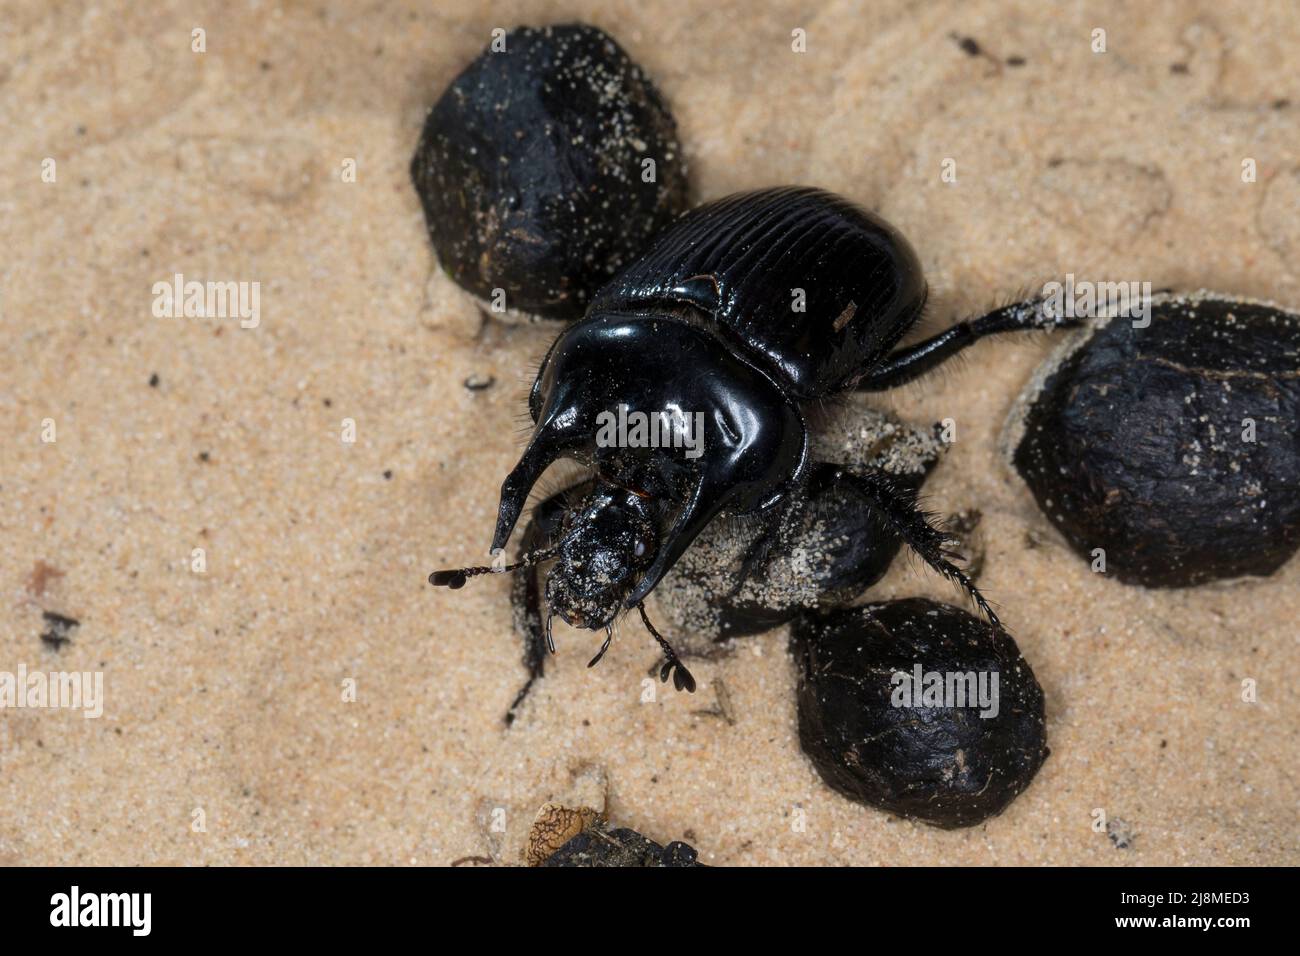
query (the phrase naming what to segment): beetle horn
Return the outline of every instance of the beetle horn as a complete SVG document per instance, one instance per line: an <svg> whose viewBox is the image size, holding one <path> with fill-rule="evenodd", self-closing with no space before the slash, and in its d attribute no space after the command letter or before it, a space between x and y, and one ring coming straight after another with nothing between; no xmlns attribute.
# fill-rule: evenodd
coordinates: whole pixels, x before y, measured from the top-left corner
<svg viewBox="0 0 1300 956"><path fill-rule="evenodd" d="M677 561L708 523L723 509L727 502L726 494L715 494L715 487L702 477L697 482L690 498L678 514L671 529L664 538L655 560L639 583L626 599L623 605L630 609L640 604L665 574Z"/></svg>
<svg viewBox="0 0 1300 956"><path fill-rule="evenodd" d="M517 465L507 476L502 485L497 522L491 549L493 553L504 548L522 511L531 490L542 474L565 451L565 445L556 429L541 425L535 432Z"/></svg>

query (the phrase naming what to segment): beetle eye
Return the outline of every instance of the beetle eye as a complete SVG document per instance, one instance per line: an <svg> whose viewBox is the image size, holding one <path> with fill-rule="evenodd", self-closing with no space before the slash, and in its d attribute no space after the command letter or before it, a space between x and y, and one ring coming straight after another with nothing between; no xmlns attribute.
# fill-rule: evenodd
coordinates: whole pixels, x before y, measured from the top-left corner
<svg viewBox="0 0 1300 956"><path fill-rule="evenodd" d="M637 538L634 543L634 555L639 558L645 555L647 548L645 541L641 538Z"/></svg>

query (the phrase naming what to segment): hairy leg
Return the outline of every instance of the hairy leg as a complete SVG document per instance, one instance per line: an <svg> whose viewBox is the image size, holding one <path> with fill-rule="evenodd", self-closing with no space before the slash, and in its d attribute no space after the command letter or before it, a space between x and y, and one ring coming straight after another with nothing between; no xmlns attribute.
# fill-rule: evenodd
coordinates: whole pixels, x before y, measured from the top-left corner
<svg viewBox="0 0 1300 956"><path fill-rule="evenodd" d="M854 473L838 465L824 464L817 465L816 480L823 482L848 482L861 493L881 523L896 534L936 571L955 583L969 595L993 626L1001 629L1000 621L979 590L962 570L949 559L960 556L946 549L946 536L931 523L931 517L918 507L916 490L899 481L896 477L883 472Z"/></svg>
<svg viewBox="0 0 1300 956"><path fill-rule="evenodd" d="M798 497L791 496L782 503L773 507L768 514L763 516L764 523L761 532L747 550L731 591L733 597L738 594L750 578L766 565L776 544L786 532L788 527L806 504L802 496Z"/></svg>

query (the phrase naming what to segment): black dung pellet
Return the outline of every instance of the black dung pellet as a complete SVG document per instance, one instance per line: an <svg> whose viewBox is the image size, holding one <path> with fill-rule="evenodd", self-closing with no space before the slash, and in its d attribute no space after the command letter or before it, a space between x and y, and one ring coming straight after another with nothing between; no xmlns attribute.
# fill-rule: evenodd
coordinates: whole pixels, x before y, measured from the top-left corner
<svg viewBox="0 0 1300 956"><path fill-rule="evenodd" d="M971 826L999 813L1027 787L1047 756L1043 692L1012 638L962 609L915 597L802 618L794 625L792 645L800 670L797 698L800 743L827 784L847 797L878 808L944 828Z"/></svg>
<svg viewBox="0 0 1300 956"><path fill-rule="evenodd" d="M1132 318L1116 318L1074 336L1042 367L1013 413L1006 439L1014 463L1045 514L1083 558L1122 581L1153 587L1179 587L1246 575L1269 575L1287 561L1300 543L1300 316L1260 303L1240 301L1210 293L1158 297L1153 301L1149 327L1135 329Z"/></svg>
<svg viewBox="0 0 1300 956"><path fill-rule="evenodd" d="M503 36L504 50L494 52L491 45L457 77L428 114L410 170L425 213L429 233L442 267L464 288L493 303L503 289L503 307L561 320L581 317L592 294L647 245L651 237L688 206L686 172L673 118L658 90L611 37L593 26L573 24L543 28L518 28Z"/></svg>

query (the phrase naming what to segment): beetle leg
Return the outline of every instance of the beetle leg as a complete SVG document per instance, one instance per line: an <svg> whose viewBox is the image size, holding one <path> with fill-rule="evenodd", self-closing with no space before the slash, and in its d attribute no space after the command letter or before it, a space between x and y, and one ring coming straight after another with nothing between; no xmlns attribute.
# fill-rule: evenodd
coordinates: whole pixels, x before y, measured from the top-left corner
<svg viewBox="0 0 1300 956"><path fill-rule="evenodd" d="M607 651L612 641L612 624L606 624L606 636L599 651L588 664L588 668L594 667L603 657Z"/></svg>
<svg viewBox="0 0 1300 956"><path fill-rule="evenodd" d="M791 495L775 509L775 513L766 521L760 534L750 546L743 559L736 577L736 582L730 592L733 597L738 594L748 580L766 565L773 549L786 531L788 525L806 503L807 497Z"/></svg>
<svg viewBox="0 0 1300 956"><path fill-rule="evenodd" d="M891 354L879 365L869 371L858 381L856 388L861 391L880 391L890 389L914 380L984 337L1009 332L1058 329L1080 326L1084 319L1054 315L1046 306L1045 300L1041 297L1004 306L977 319L963 321L937 335Z"/></svg>
<svg viewBox="0 0 1300 956"><path fill-rule="evenodd" d="M666 638L661 635L650 621L643 603L638 601L636 606L647 629L660 645L665 655L665 660L659 672L661 682L666 682L671 673L675 688L679 691L685 690L689 693L695 693L696 683L689 671L684 665Z"/></svg>
<svg viewBox="0 0 1300 956"><path fill-rule="evenodd" d="M516 625L524 638L524 662L528 675L526 681L516 695L505 716L506 725L511 724L536 680L543 676L547 650L546 626L541 611L542 593L541 570L540 564L533 564L514 578L511 597ZM534 508L521 538L521 548L524 553L540 545L558 530L566 501L586 486L587 482L582 482L545 499Z"/></svg>
<svg viewBox="0 0 1300 956"><path fill-rule="evenodd" d="M862 474L851 472L832 464L822 464L818 469L821 480L847 481L864 496L873 512L886 527L894 532L936 571L955 583L969 595L995 629L1003 630L1001 622L980 591L963 571L948 558L959 556L944 547L948 537L930 522L931 517L918 507L916 492L885 472L875 471Z"/></svg>

